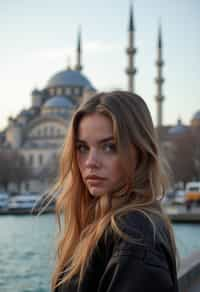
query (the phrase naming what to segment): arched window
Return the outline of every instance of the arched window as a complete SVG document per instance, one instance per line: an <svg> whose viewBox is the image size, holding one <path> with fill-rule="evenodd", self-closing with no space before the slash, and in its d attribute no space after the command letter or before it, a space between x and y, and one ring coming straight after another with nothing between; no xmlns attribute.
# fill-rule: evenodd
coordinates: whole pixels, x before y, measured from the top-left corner
<svg viewBox="0 0 200 292"><path fill-rule="evenodd" d="M62 95L63 93L63 89L61 88L57 88L56 93L58 95Z"/></svg>
<svg viewBox="0 0 200 292"><path fill-rule="evenodd" d="M34 158L33 154L30 154L29 159L29 164L32 168L34 164Z"/></svg>
<svg viewBox="0 0 200 292"><path fill-rule="evenodd" d="M50 135L53 136L54 134L54 127L52 125L50 128Z"/></svg>
<svg viewBox="0 0 200 292"><path fill-rule="evenodd" d="M27 181L25 184L25 190L28 191L29 191L30 187L29 183Z"/></svg>
<svg viewBox="0 0 200 292"><path fill-rule="evenodd" d="M55 89L54 88L50 88L49 90L49 94L50 96L54 96L55 94Z"/></svg>
<svg viewBox="0 0 200 292"><path fill-rule="evenodd" d="M59 128L57 130L57 136L60 136L61 134L61 132Z"/></svg>
<svg viewBox="0 0 200 292"><path fill-rule="evenodd" d="M80 95L80 88L76 87L78 88L74 88L74 94L76 95Z"/></svg>
<svg viewBox="0 0 200 292"><path fill-rule="evenodd" d="M23 167L24 166L26 165L26 161L24 156L22 154L20 157L20 163Z"/></svg>
<svg viewBox="0 0 200 292"><path fill-rule="evenodd" d="M44 131L43 129L44 133L44 136L47 136L47 127L44 127Z"/></svg>
<svg viewBox="0 0 200 292"><path fill-rule="evenodd" d="M71 88L66 88L65 91L66 96L67 95L71 95L72 93L72 92Z"/></svg>
<svg viewBox="0 0 200 292"><path fill-rule="evenodd" d="M38 160L40 167L43 163L43 155L41 154L39 154Z"/></svg>

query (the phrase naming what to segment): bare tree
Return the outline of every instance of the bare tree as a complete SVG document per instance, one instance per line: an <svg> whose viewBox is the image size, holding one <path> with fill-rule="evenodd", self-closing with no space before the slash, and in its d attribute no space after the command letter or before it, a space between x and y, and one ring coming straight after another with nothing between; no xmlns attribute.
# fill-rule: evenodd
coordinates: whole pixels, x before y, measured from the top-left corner
<svg viewBox="0 0 200 292"><path fill-rule="evenodd" d="M49 160L43 167L39 172L38 177L41 180L46 180L49 184L53 184L54 183L56 178L57 178L59 166L58 160L57 156L52 156Z"/></svg>
<svg viewBox="0 0 200 292"><path fill-rule="evenodd" d="M181 181L185 183L188 181L194 180L195 179L199 179L199 171L200 157L199 148L198 143L196 137L190 132L185 133L185 134L174 137L171 141L172 145L171 149L172 153L169 155L168 153L168 161L172 170L173 173L174 183L180 182Z"/></svg>
<svg viewBox="0 0 200 292"><path fill-rule="evenodd" d="M0 150L0 184L5 188L3 189L8 190L8 187L9 183L15 183L17 186L18 190L20 190L21 183L26 181L30 179L32 174L31 169L27 166L25 161L23 157L19 154L19 152L11 150L7 150L3 149L4 150Z"/></svg>

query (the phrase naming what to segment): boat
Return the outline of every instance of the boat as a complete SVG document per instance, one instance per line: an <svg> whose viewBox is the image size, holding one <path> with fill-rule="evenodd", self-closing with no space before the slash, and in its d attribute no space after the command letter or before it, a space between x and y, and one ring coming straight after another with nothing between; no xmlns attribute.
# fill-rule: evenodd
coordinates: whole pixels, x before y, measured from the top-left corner
<svg viewBox="0 0 200 292"><path fill-rule="evenodd" d="M7 213L8 209L9 201L9 194L5 192L0 192L0 214Z"/></svg>
<svg viewBox="0 0 200 292"><path fill-rule="evenodd" d="M11 198L8 209L9 214L38 214L40 211L42 206L41 205L41 195L40 195L36 193L25 193ZM49 213L54 211L54 205L53 207L52 205L45 209L43 213Z"/></svg>

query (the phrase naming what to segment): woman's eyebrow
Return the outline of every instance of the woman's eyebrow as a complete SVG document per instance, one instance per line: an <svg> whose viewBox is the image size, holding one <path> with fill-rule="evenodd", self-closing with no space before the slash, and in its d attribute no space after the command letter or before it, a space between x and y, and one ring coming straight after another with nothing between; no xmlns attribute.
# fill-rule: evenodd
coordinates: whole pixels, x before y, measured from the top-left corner
<svg viewBox="0 0 200 292"><path fill-rule="evenodd" d="M75 142L78 143L88 143L85 141L80 139L76 139Z"/></svg>
<svg viewBox="0 0 200 292"><path fill-rule="evenodd" d="M114 140L114 137L113 136L109 136L109 137L104 138L97 141L97 144L102 144L109 141ZM83 143L87 144L87 141L80 139L76 139L76 143Z"/></svg>
<svg viewBox="0 0 200 292"><path fill-rule="evenodd" d="M113 136L109 136L111 137L107 137L98 141L99 144L102 144L108 142L115 139L114 138Z"/></svg>

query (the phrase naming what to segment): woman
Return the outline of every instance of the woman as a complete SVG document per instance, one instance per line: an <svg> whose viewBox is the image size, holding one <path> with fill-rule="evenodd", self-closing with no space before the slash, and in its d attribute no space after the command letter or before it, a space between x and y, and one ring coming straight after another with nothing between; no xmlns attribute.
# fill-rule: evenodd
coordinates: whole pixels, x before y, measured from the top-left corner
<svg viewBox="0 0 200 292"><path fill-rule="evenodd" d="M59 193L56 204L56 209L60 230L60 238L58 242L56 265L52 278L52 291L61 292L86 292L90 291L105 292L138 292L151 291L174 292L178 291L177 285L176 262L175 258L176 250L172 228L169 221L163 211L160 203L166 188L167 178L163 166L163 162L160 156L152 121L148 108L142 98L129 92L119 91L105 93L99 93L83 104L74 114L67 135L60 161L60 173L58 181L54 189L55 193ZM63 216L61 225L61 212Z"/></svg>

